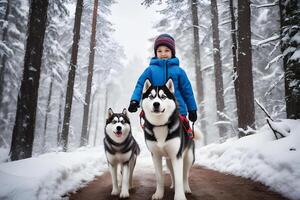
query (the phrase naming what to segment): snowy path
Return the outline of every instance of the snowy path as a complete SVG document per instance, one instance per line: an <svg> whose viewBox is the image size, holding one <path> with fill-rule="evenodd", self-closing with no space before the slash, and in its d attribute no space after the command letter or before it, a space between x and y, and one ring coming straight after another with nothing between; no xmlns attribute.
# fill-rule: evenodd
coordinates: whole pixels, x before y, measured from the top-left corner
<svg viewBox="0 0 300 200"><path fill-rule="evenodd" d="M255 199L274 200L285 200L285 198L278 194L268 190L268 188L260 183L254 182L248 179L225 174L199 167L194 167L191 171L190 184L193 194L191 195L186 195L188 200L204 199L207 200L215 200L219 199L226 200L251 200ZM119 199L116 197L110 197L111 187L111 179L110 174L107 172L97 178L86 186L70 196L70 200L79 200L83 199L88 200L98 200ZM139 168L134 172L134 187L130 192L130 199L135 200L146 200L150 199L155 190L155 178L154 171L151 169ZM170 178L167 173L165 176L165 191L164 200L173 200L174 193L173 190L169 189L170 182Z"/></svg>

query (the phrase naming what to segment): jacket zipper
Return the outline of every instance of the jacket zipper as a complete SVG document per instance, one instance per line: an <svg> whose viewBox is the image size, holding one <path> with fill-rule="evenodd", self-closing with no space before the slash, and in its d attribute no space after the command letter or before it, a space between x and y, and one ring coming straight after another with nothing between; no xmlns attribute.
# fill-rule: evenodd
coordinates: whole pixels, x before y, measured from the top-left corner
<svg viewBox="0 0 300 200"><path fill-rule="evenodd" d="M165 84L167 82L168 78L168 68L167 63L168 61L166 59L165 64L166 71L165 69L166 72L165 77Z"/></svg>

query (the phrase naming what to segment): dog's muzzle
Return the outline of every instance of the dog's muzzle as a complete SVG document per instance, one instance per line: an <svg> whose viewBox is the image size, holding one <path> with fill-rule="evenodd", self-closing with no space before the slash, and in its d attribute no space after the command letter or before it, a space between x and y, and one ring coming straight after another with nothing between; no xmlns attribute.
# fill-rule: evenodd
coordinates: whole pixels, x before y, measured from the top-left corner
<svg viewBox="0 0 300 200"><path fill-rule="evenodd" d="M122 135L122 127L121 126L117 126L116 129L118 131L114 132L117 137L121 137Z"/></svg>
<svg viewBox="0 0 300 200"><path fill-rule="evenodd" d="M161 113L165 111L165 110L164 108L161 112L160 107L160 103L158 102L154 102L153 105L153 112L156 113Z"/></svg>

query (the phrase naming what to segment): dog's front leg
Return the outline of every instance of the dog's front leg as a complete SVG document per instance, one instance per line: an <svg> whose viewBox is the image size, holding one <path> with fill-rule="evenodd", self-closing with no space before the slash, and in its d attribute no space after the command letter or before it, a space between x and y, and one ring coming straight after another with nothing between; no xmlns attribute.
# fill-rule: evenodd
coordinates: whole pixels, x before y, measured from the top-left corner
<svg viewBox="0 0 300 200"><path fill-rule="evenodd" d="M122 184L121 189L120 198L125 198L129 197L129 190L128 192L129 188L129 166L130 165L126 164L124 166L123 164L122 177Z"/></svg>
<svg viewBox="0 0 300 200"><path fill-rule="evenodd" d="M112 190L111 195L118 195L119 193L119 189L117 179L117 164L113 165L110 164L109 166L111 174L112 180Z"/></svg>
<svg viewBox="0 0 300 200"><path fill-rule="evenodd" d="M172 164L174 173L175 175L174 180L175 178L175 193L174 200L186 200L185 193L184 195L183 178L183 160L184 159L175 157L171 159Z"/></svg>
<svg viewBox="0 0 300 200"><path fill-rule="evenodd" d="M152 159L154 164L156 175L156 180L157 182L156 187L156 191L153 195L152 198L153 200L162 199L164 194L164 178L162 168L162 157L158 155L152 153Z"/></svg>

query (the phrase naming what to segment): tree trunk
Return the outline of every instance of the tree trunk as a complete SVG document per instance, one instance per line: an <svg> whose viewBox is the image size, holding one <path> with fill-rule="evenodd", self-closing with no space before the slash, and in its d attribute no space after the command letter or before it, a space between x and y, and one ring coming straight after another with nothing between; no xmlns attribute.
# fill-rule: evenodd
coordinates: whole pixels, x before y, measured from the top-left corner
<svg viewBox="0 0 300 200"><path fill-rule="evenodd" d="M239 133L239 137L245 136L245 132L241 130L242 129L247 130L250 127L255 129L255 121L254 98L253 88L252 67L252 63L251 40L251 32L250 21L251 17L250 12L250 0L238 0L238 20L237 27L238 25L237 40L238 44L237 45L238 60L237 61L237 75L238 95L239 102L238 113L238 127L241 128Z"/></svg>
<svg viewBox="0 0 300 200"><path fill-rule="evenodd" d="M63 148L63 151L67 151L68 139L69 130L71 113L73 96L74 85L76 68L77 66L77 61L78 51L80 36L80 30L81 20L83 5L83 0L77 0L77 1L74 26L73 33L73 38L72 51L70 65L70 69L68 77L67 89L66 96L64 114L63 127L60 141Z"/></svg>
<svg viewBox="0 0 300 200"><path fill-rule="evenodd" d="M222 69L222 65L220 53L219 29L218 26L219 22L218 21L218 11L217 4L216 0L211 0L211 19L212 23L213 43L213 54L214 62L215 80L216 98L217 110L218 120L221 121L225 121L225 119L223 116L225 106L224 103L224 93L223 84ZM227 131L226 127L222 124L218 125L219 130L219 134L221 138L225 136L226 136L226 131Z"/></svg>
<svg viewBox="0 0 300 200"><path fill-rule="evenodd" d="M82 146L87 145L88 141L88 137L89 137L87 132L89 113L90 100L91 94L91 90L93 75L94 60L96 41L96 34L97 16L98 4L98 0L94 0L94 6L92 24L92 31L90 45L89 65L88 70L88 74L87 81L85 98L84 111L82 129L80 146Z"/></svg>
<svg viewBox="0 0 300 200"><path fill-rule="evenodd" d="M205 119L204 100L204 86L201 68L200 53L199 34L199 30L198 9L198 1L196 0L191 0L192 21L193 27L193 34L194 44L193 48L194 52L194 60L195 64L196 82L197 100L199 107L200 118L201 124L201 129L204 135L205 135L204 139L204 143L206 146L207 142L207 138L206 123Z"/></svg>
<svg viewBox="0 0 300 200"><path fill-rule="evenodd" d="M47 128L48 116L51 111L51 107L50 106L52 94L53 84L54 75L52 74L51 80L49 88L49 92L47 101L47 105L45 117L44 126L44 132L42 140L42 144L43 152L47 151L46 150L46 136Z"/></svg>
<svg viewBox="0 0 300 200"><path fill-rule="evenodd" d="M237 80L237 49L236 32L236 24L235 13L234 9L233 0L229 0L229 7L231 18L231 31L232 47L232 51L233 69L233 80L234 84L235 92L236 99L237 111L240 110L239 107L238 92L239 90Z"/></svg>
<svg viewBox="0 0 300 200"><path fill-rule="evenodd" d="M2 57L0 69L0 111L2 106L2 101L4 96L3 92L5 83L4 78L4 77L6 70L6 61L7 59L5 53ZM5 42L7 38L8 28L8 18L10 11L10 0L7 0L6 11L5 10L5 15L3 20L7 22L7 23L6 27L1 31L3 31L2 36L2 40L5 44Z"/></svg>
<svg viewBox="0 0 300 200"><path fill-rule="evenodd" d="M90 102L91 108L90 110L89 108L89 113L88 124L87 133L89 137L91 134L92 126L94 117L93 110L94 112L95 97L96 92L95 92L90 96L92 96L91 99L91 104Z"/></svg>
<svg viewBox="0 0 300 200"><path fill-rule="evenodd" d="M283 65L285 72L285 94L286 106L287 118L292 119L300 119L300 58L295 55L297 51L299 55L300 49L299 50L300 43L298 38L299 38L300 32L300 24L299 26L300 16L299 8L300 6L299 1L295 0L280 0L279 3L280 8L281 24L281 38L282 36L281 45L281 50L283 54Z"/></svg>
<svg viewBox="0 0 300 200"><path fill-rule="evenodd" d="M100 102L101 101L97 100L97 104L96 109L97 110L96 117L96 127L94 131L94 144L92 145L96 146L98 131L99 120L100 114ZM96 90L95 95L93 99L94 100L97 96L98 90L97 92Z"/></svg>
<svg viewBox="0 0 300 200"><path fill-rule="evenodd" d="M35 124L37 103L40 72L41 62L43 51L43 42L46 28L47 14L48 0L32 0L31 2L29 18L28 29L28 34L26 46L23 77L18 97L16 116L15 123L13 130L11 147L10 152L11 160L17 160L26 158L31 157L34 137Z"/></svg>
<svg viewBox="0 0 300 200"><path fill-rule="evenodd" d="M58 123L57 130L57 146L60 146L61 142L61 133L62 129L61 131L62 121L62 108L64 93L65 92L61 91L60 100L59 108L58 117L58 121L57 125Z"/></svg>

